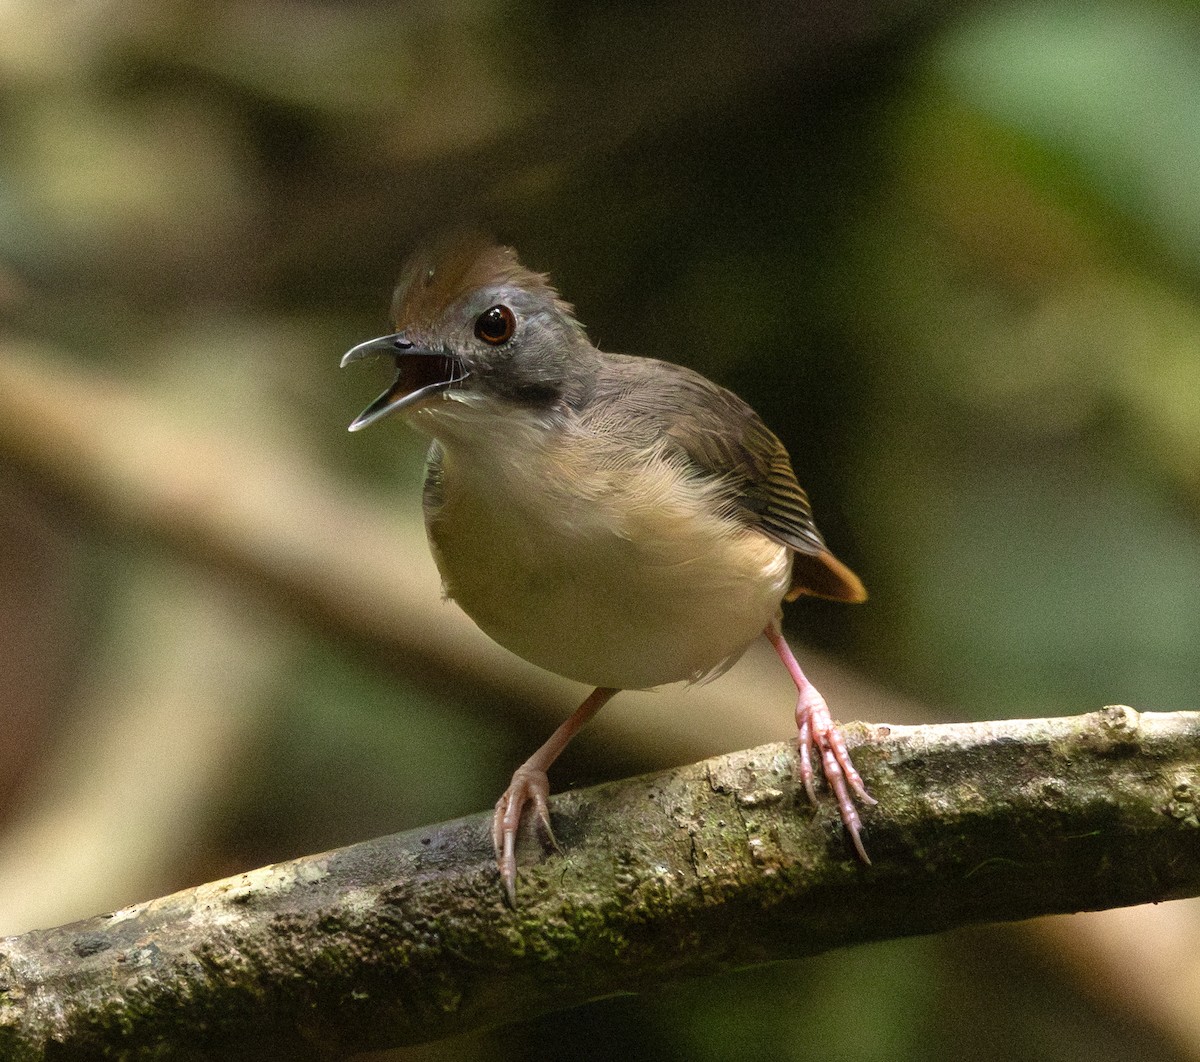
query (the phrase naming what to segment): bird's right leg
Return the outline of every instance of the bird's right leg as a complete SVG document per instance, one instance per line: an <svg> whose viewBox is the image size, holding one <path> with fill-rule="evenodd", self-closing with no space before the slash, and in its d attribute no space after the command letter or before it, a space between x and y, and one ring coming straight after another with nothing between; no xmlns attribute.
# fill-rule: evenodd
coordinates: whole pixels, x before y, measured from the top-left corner
<svg viewBox="0 0 1200 1062"><path fill-rule="evenodd" d="M492 832L498 867L509 905L515 906L515 895L517 866L515 851L516 840L524 807L532 800L537 820L551 846L558 847L552 831L548 808L549 786L546 772L579 730L619 691L613 688L599 687L593 691L570 717L556 729L549 739L515 771L508 787L496 804Z"/></svg>

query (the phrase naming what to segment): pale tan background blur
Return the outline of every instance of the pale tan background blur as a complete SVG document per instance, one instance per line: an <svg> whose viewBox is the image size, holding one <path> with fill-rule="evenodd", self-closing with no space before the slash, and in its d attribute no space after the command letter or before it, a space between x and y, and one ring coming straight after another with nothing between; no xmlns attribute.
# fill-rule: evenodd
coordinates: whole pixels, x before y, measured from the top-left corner
<svg viewBox="0 0 1200 1062"><path fill-rule="evenodd" d="M864 608L801 602L787 621L838 715L900 720L1078 713L1118 701L1143 709L1196 709L1200 677L1200 10L1194 2L903 4L490 2L3 0L0 20L0 934L62 922L266 862L484 808L580 693L495 649L440 598L418 522L422 445L395 422L351 438L344 426L384 382L370 371L336 372L344 349L381 331L400 259L422 234L453 223L486 227L554 277L601 347L684 361L742 393L787 443L828 539L873 591ZM1200 917L1195 903L871 947L619 1000L409 1053L418 1057L498 1059L1200 1059ZM558 789L786 736L792 726L787 677L756 652L713 687L618 698L554 769Z"/></svg>

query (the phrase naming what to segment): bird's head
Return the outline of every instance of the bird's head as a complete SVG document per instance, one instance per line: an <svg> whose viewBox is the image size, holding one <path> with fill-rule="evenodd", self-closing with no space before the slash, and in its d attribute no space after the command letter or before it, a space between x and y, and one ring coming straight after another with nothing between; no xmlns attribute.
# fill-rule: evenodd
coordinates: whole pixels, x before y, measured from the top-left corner
<svg viewBox="0 0 1200 1062"><path fill-rule="evenodd" d="M393 383L352 422L348 429L354 432L392 413L403 411L423 417L461 416L474 409L495 413L513 407L548 411L580 400L590 381L590 346L569 305L562 301L545 276L523 268L512 249L473 236L415 254L404 267L393 301L394 333L358 344L343 356L342 366L367 358L388 357L396 362Z"/></svg>

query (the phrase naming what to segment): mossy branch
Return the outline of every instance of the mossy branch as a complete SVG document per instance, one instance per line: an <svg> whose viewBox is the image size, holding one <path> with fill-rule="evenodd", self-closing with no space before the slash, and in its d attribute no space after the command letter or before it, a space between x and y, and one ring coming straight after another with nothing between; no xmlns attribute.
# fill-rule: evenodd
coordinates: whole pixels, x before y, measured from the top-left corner
<svg viewBox="0 0 1200 1062"><path fill-rule="evenodd" d="M6 1059L332 1058L352 1050L432 1039L686 976L971 923L1134 904L1200 894L1200 713L1149 714L1113 707L1077 718L913 727L850 727L855 758L881 804L866 811L872 866L854 860L827 799L814 815L793 780L793 749L772 744L674 770L560 795L552 804L561 853L543 854L533 837L525 837L518 909L504 907L490 849L487 815L479 815L257 870L85 921L0 941L0 1055Z"/></svg>

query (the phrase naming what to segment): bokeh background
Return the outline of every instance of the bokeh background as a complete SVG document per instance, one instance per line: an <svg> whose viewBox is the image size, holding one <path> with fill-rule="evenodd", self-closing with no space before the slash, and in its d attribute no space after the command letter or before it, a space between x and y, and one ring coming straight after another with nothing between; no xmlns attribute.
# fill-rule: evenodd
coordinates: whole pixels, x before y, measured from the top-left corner
<svg viewBox="0 0 1200 1062"><path fill-rule="evenodd" d="M387 374L335 371L344 349L384 330L391 285L403 257L424 234L461 224L487 228L555 279L601 347L686 362L744 395L788 445L829 542L866 580L873 598L861 609L801 602L787 619L839 715L903 721L1078 713L1118 702L1149 710L1195 709L1200 677L1200 10L1194 2L793 3L369 0L2 0L0 25L0 933L64 922L238 870L483 808L580 694L489 647L438 595L418 521L422 444L395 421L351 437L343 429ZM1200 1059L1200 907L1179 903L875 946L668 988L377 1059ZM787 686L755 653L712 688L619 699L559 762L559 789L786 736L792 723Z"/></svg>

